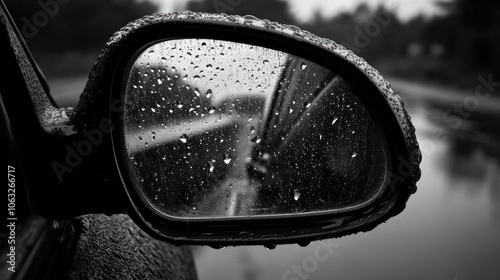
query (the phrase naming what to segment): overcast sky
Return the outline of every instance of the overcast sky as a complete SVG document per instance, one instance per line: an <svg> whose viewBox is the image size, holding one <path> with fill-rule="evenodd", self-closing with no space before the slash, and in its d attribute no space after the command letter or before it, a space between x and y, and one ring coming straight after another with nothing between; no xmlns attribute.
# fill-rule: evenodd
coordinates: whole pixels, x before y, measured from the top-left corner
<svg viewBox="0 0 500 280"><path fill-rule="evenodd" d="M343 11L348 11L353 10L360 2L366 2L372 7L377 5L382 2L392 10L397 10L401 19L406 20L420 13L427 15L432 15L437 13L435 5L436 0L286 0L290 4L292 13L300 20L305 21L311 18L315 11L319 10L325 16L331 16ZM162 12L167 12L184 10L186 3L191 0L149 0L159 4Z"/></svg>

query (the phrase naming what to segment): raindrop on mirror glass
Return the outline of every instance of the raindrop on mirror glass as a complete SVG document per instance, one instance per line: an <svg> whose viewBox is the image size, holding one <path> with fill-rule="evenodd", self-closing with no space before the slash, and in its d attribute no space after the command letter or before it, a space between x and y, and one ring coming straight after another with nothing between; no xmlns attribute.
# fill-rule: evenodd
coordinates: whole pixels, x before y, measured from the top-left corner
<svg viewBox="0 0 500 280"><path fill-rule="evenodd" d="M224 163L229 164L231 160L232 159L230 155L226 153L226 154L223 155L223 159Z"/></svg>
<svg viewBox="0 0 500 280"><path fill-rule="evenodd" d="M300 191L298 189L294 189L294 200L297 201L298 201L298 200L300 197Z"/></svg>
<svg viewBox="0 0 500 280"><path fill-rule="evenodd" d="M211 173L212 171L213 173L214 168L214 164L213 163L209 161L208 163L207 161L207 167Z"/></svg>
<svg viewBox="0 0 500 280"><path fill-rule="evenodd" d="M255 143L260 143L261 140L259 136L256 136L252 138L251 141Z"/></svg>
<svg viewBox="0 0 500 280"><path fill-rule="evenodd" d="M268 245L264 245L264 247L268 250L272 250L276 248L276 245L275 244L272 244Z"/></svg>
<svg viewBox="0 0 500 280"><path fill-rule="evenodd" d="M187 135L185 134L184 134L179 138L181 142L186 143L188 139Z"/></svg>
<svg viewBox="0 0 500 280"><path fill-rule="evenodd" d="M305 242L298 242L298 245L302 247L306 247L311 243L307 241Z"/></svg>
<svg viewBox="0 0 500 280"><path fill-rule="evenodd" d="M210 98L212 95L212 90L210 89L208 90L207 90L206 94L205 94L207 98Z"/></svg>

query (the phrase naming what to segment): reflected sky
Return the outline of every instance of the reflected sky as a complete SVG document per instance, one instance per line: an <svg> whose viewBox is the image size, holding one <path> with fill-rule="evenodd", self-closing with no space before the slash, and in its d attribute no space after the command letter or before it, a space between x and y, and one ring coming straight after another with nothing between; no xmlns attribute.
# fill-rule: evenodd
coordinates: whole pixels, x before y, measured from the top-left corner
<svg viewBox="0 0 500 280"><path fill-rule="evenodd" d="M417 137L422 146L423 160L421 165L422 177L418 183L418 190L409 200L406 208L402 213L368 233L362 233L333 240L339 246L323 261L317 259L317 268L310 273L304 272L304 265L313 258L320 243L315 241L305 248L295 245L280 246L270 251L258 246L230 248L216 250L203 247L195 247L195 256L200 279L304 279L292 273L283 277L285 272L295 266L301 267L308 279L499 279L500 237L500 172L499 145L491 145L498 137L498 110L488 110L500 107L497 99L488 100L486 105L467 118L459 128L453 128L436 118L454 104L454 99L461 101L468 93L458 93L443 100L437 100L431 96L442 89L395 80L394 85L402 95L417 130ZM447 137L437 137L441 130ZM415 91L431 93L417 95Z"/></svg>

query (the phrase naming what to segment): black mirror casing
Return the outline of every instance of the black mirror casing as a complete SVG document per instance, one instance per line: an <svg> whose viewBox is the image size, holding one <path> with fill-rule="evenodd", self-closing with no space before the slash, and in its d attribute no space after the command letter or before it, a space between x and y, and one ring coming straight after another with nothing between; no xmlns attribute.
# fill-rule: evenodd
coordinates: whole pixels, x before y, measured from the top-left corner
<svg viewBox="0 0 500 280"><path fill-rule="evenodd" d="M98 157L107 164L101 165L102 172L108 174L109 184L122 187L116 187L128 213L136 223L152 236L177 244L200 244L216 246L261 244L304 243L317 239L337 237L370 230L403 210L410 195L415 192L420 173L419 167L421 156L413 126L401 100L388 83L366 62L342 46L294 27L249 17L233 16L186 12L170 14L158 14L147 16L129 24L113 35L102 52L90 75L88 84L71 119L79 133L100 130L105 137ZM305 213L280 217L244 217L236 219L206 219L200 220L166 219L155 214L145 206L127 175L123 145L123 104L127 73L131 63L141 52L156 42L184 38L196 38L215 39L250 44L278 50L306 59L342 74L343 78L360 89L358 98L368 110L384 136L390 155L390 167L383 192L368 206L345 213Z"/></svg>

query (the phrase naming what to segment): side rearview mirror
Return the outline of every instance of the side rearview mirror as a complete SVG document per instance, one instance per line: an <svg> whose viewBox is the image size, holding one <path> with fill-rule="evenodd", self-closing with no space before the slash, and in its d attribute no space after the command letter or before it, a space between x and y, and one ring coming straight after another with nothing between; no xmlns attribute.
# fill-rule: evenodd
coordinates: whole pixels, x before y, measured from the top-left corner
<svg viewBox="0 0 500 280"><path fill-rule="evenodd" d="M72 119L78 131L102 128L102 120L110 118L109 159L115 182L120 182L122 194L127 202L126 211L145 231L156 237L178 244L203 244L215 246L253 244L305 243L315 239L337 237L371 229L402 211L420 176L419 165L421 158L413 127L401 100L382 77L363 60L341 46L294 27L248 17L187 13L159 14L143 18L126 26L112 37L91 74L90 80Z"/></svg>

